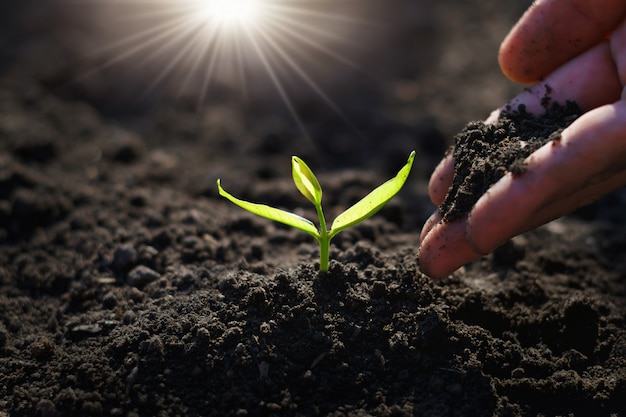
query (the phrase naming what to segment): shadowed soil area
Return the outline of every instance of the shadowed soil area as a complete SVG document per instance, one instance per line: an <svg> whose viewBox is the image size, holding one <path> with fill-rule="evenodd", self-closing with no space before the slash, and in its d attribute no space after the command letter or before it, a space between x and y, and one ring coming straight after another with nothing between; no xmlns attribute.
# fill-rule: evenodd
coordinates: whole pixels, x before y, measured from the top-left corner
<svg viewBox="0 0 626 417"><path fill-rule="evenodd" d="M200 107L194 99L169 94L176 80L164 81L142 96L142 74L114 66L100 70L96 79L79 77L88 67L74 44L90 46L90 24L53 0L0 5L0 240L0 417L122 416L126 417L179 416L626 416L626 194L623 189L569 216L521 236L442 281L432 281L421 273L416 256L421 225L434 209L427 195L428 177L458 133L471 121L482 119L521 89L502 77L496 63L497 45L530 2L394 0L379 3L377 45L364 42L355 62L372 72L366 76L345 68L323 83L342 115L315 93L292 94L292 104L303 125L299 126L274 90L243 99L226 87L214 88ZM300 155L316 173L324 191L324 208L329 220L399 171L411 150L416 150L415 166L402 192L374 217L338 235L332 242L330 272L317 272L318 245L308 234L250 215L217 195L216 178L230 192L243 199L283 208L315 220L315 209L298 193L291 179L290 155Z"/></svg>

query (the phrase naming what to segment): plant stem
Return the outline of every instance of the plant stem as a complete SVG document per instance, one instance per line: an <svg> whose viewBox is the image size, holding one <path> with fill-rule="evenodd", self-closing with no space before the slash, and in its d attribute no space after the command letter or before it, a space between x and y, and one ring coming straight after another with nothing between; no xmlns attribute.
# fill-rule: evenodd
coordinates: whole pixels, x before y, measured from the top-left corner
<svg viewBox="0 0 626 417"><path fill-rule="evenodd" d="M330 238L327 228L326 223L321 204L317 205L316 203L315 207L318 215L320 226L320 234L318 240L320 248L320 263L319 270L322 272L327 272L329 265L329 256Z"/></svg>
<svg viewBox="0 0 626 417"><path fill-rule="evenodd" d="M327 272L329 267L329 253L330 239L326 236L320 238L319 242L320 246L320 265L319 270L322 272Z"/></svg>

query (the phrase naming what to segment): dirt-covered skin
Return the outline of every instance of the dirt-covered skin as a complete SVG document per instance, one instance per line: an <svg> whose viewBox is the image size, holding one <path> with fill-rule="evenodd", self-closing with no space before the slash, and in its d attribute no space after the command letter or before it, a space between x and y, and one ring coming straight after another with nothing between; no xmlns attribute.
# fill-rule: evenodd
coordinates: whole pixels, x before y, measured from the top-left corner
<svg viewBox="0 0 626 417"><path fill-rule="evenodd" d="M405 21L397 26L394 48L405 55L389 54L387 78L372 88L375 94L342 97L362 133L358 135L329 115L326 105L313 99L298 102L316 145L302 138L290 120L261 105L238 107L228 101L197 110L185 105L157 102L152 107L110 112L117 96L71 95L59 66L45 67L28 58L56 48L30 23L26 36L12 32L0 45L3 64L0 73L0 417L127 416L595 416L626 416L626 210L623 190L571 216L519 237L440 283L432 281L419 272L416 257L420 226L432 211L426 192L427 177L456 131L504 102L516 90L502 80L494 63L498 42L528 3L504 4L498 1L424 2L393 1ZM412 148L418 152L413 172L401 193L375 217L333 239L330 272L322 275L316 269L318 250L310 236L251 215L218 196L214 181L218 178L238 197L290 209L314 219L312 207L296 190L290 178L290 155L300 155L316 172L324 189L325 212L330 219L399 170ZM417 51L428 55L430 60L417 59Z"/></svg>

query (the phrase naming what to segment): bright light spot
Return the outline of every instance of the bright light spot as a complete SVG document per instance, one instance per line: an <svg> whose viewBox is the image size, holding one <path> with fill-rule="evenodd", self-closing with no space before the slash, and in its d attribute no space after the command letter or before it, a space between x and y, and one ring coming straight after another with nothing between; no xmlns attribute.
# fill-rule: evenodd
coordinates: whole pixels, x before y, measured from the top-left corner
<svg viewBox="0 0 626 417"><path fill-rule="evenodd" d="M101 49L94 54L99 62L97 67L86 76L123 63L128 68L136 68L137 77L146 83L145 92L149 92L159 84L179 97L197 99L198 106L212 99L212 94L216 91L216 100L221 100L225 91L239 90L241 97L262 97L270 95L279 97L303 131L295 98L307 94L315 95L342 117L342 113L330 95L332 91L326 82L341 82L349 76L345 69L358 71L357 66L347 54L368 46L373 36L360 30L371 30L372 26L358 17L367 1L361 0L75 0L82 4L92 4L95 8L90 12L105 24Z"/></svg>
<svg viewBox="0 0 626 417"><path fill-rule="evenodd" d="M261 4L262 0L198 0L198 6L203 17L213 20L223 25L235 25L244 26L252 24L259 18L262 9Z"/></svg>

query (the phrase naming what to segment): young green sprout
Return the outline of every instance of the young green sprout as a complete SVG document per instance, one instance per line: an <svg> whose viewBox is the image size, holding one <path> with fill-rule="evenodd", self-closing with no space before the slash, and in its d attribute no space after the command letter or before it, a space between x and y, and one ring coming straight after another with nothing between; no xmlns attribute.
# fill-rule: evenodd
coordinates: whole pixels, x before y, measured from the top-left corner
<svg viewBox="0 0 626 417"><path fill-rule="evenodd" d="M245 210L257 215L295 228L309 233L318 241L320 249L320 271L328 272L330 240L340 232L365 220L377 212L391 200L402 188L411 170L416 152L412 151L407 162L397 175L375 189L362 199L336 217L329 230L322 209L322 189L316 177L304 161L296 156L292 156L292 177L297 188L315 207L319 221L319 230L312 221L290 212L265 205L247 202L239 199L226 192L221 186L220 179L216 180L219 194Z"/></svg>

